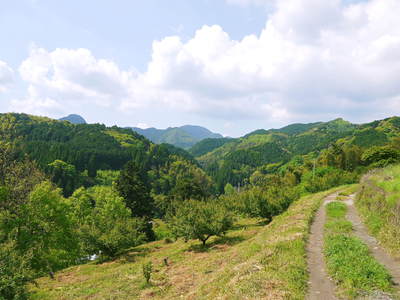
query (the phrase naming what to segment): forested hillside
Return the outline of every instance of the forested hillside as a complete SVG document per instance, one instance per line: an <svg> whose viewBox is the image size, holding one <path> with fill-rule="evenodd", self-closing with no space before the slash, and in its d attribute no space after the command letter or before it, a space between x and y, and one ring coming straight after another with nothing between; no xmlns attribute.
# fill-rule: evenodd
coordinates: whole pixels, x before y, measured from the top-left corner
<svg viewBox="0 0 400 300"><path fill-rule="evenodd" d="M205 144L203 140L189 151L195 155L200 163L215 180L220 191L228 183L236 186L244 185L250 181L253 174L257 171L267 175L282 170L289 166L314 163L314 159L317 159L316 163L317 167L327 165L343 169L350 170L357 166L362 166L361 157L364 151L373 146L382 146L399 142L397 138L400 132L400 118L395 117L360 125L355 125L340 118L326 123L294 124L279 129L263 130L258 130L241 138L221 141L217 140L212 143ZM336 163L331 160L331 155L342 155L342 161Z"/></svg>

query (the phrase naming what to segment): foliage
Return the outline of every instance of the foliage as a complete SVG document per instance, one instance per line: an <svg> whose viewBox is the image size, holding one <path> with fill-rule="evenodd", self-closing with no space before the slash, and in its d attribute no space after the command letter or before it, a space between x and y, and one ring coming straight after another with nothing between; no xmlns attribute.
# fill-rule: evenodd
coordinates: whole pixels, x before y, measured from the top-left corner
<svg viewBox="0 0 400 300"><path fill-rule="evenodd" d="M46 169L48 175L49 174L52 181L63 190L63 194L67 197L71 195L83 182L81 175L77 172L76 167L72 165L60 160L55 160L54 162L50 163Z"/></svg>
<svg viewBox="0 0 400 300"><path fill-rule="evenodd" d="M220 197L220 199L227 207L230 211L234 211L239 215L253 217L259 217L270 221L275 216L286 210L292 202L298 199L300 195L297 189L289 186L279 186L257 187L248 188L237 193L229 194Z"/></svg>
<svg viewBox="0 0 400 300"><path fill-rule="evenodd" d="M125 200L125 204L131 211L132 216L141 217L148 217L152 216L153 208L153 200L150 195L150 187L148 182L147 173L142 170L138 165L131 161L124 168L121 172L115 184L116 189L119 193Z"/></svg>
<svg viewBox="0 0 400 300"><path fill-rule="evenodd" d="M95 180L97 185L112 186L114 182L118 179L120 172L121 171L107 170L98 170L96 176Z"/></svg>
<svg viewBox="0 0 400 300"><path fill-rule="evenodd" d="M1 244L0 251L0 299L9 300L7 299L23 300L28 299L28 293L26 285L35 279L34 273L30 266L31 253L19 254L15 249L15 244L11 242L5 243Z"/></svg>
<svg viewBox="0 0 400 300"><path fill-rule="evenodd" d="M30 193L28 202L22 208L23 215L18 226L16 234L17 248L22 254L32 250L35 254L32 258L31 264L33 269L43 273L51 272L75 263L79 253L78 244L73 231L73 222L68 218L69 208L59 189L55 189L53 185L49 182L43 182L35 187L33 191Z"/></svg>
<svg viewBox="0 0 400 300"><path fill-rule="evenodd" d="M354 183L358 180L358 174L354 173L331 167L320 167L312 171L307 172L302 176L301 181L301 187L305 192L310 193L314 193L320 191L326 190L336 186Z"/></svg>
<svg viewBox="0 0 400 300"><path fill-rule="evenodd" d="M106 258L114 257L120 252L143 242L144 238L142 233L144 229L144 225L143 221L137 218L131 218L131 211L125 206L124 201L111 187L105 186L96 186L86 190L82 188L77 190L69 200L70 204L73 209L71 213L77 225L77 233L80 239L84 253L87 255L100 254Z"/></svg>
<svg viewBox="0 0 400 300"><path fill-rule="evenodd" d="M392 164L396 163L400 161L400 151L390 146L384 146L380 147L374 146L365 151L363 155L362 154L362 159L366 164L371 165L372 168L380 167L384 167L390 164Z"/></svg>
<svg viewBox="0 0 400 300"><path fill-rule="evenodd" d="M175 201L184 201L188 199L203 200L211 196L214 192L214 186L209 176L200 168L186 161L177 160L162 168L161 169L158 175L158 179L153 180L153 184L152 195L160 195L155 197L156 204L159 216L164 216L167 211L171 208L171 204Z"/></svg>
<svg viewBox="0 0 400 300"><path fill-rule="evenodd" d="M189 153L196 157L199 157L214 150L215 149L220 147L227 143L232 139L229 138L208 138L199 142L194 145L189 149Z"/></svg>
<svg viewBox="0 0 400 300"><path fill-rule="evenodd" d="M191 239L199 239L205 245L207 240L212 236L220 236L224 234L232 227L234 219L232 213L227 210L222 203L215 200L211 200L206 202L194 200L187 200L176 205L175 209L175 213L173 216L169 216L168 221L169 226L176 237L184 237L186 240Z"/></svg>

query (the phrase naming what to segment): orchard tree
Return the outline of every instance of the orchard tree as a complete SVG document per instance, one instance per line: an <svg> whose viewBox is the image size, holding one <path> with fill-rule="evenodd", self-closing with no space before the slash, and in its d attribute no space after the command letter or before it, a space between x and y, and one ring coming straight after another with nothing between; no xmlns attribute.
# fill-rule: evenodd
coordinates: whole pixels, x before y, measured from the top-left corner
<svg viewBox="0 0 400 300"><path fill-rule="evenodd" d="M189 200L182 202L178 202L175 211L175 215L168 217L168 224L176 237L182 237L186 240L191 239L199 239L204 246L209 238L213 236L220 236L223 234L233 226L234 218L233 214L229 211L226 208L222 203L215 200L206 201Z"/></svg>

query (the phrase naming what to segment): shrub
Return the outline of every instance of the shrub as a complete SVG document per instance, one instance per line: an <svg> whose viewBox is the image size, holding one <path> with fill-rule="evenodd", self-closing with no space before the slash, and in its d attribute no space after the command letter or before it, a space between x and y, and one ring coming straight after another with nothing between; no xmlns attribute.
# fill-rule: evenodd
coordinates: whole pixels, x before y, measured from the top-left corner
<svg viewBox="0 0 400 300"><path fill-rule="evenodd" d="M149 284L150 283L151 275L153 271L153 265L151 261L146 263L145 262L142 266L142 269L143 275L145 279L147 284Z"/></svg>

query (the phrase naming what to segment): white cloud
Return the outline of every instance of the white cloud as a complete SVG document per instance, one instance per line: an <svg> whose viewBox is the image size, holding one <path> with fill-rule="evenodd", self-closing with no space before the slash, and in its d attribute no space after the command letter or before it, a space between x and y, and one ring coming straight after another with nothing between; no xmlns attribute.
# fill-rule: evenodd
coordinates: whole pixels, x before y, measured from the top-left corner
<svg viewBox="0 0 400 300"><path fill-rule="evenodd" d="M13 84L14 80L13 70L4 62L2 61L0 61L0 93L5 91Z"/></svg>
<svg viewBox="0 0 400 300"><path fill-rule="evenodd" d="M19 71L21 76L29 85L28 94L25 99L14 100L12 103L12 108L24 107L24 103L27 103L25 111L30 112L37 112L38 110L45 114L47 109L56 107L67 112L70 107L78 107L84 105L96 105L104 107L116 106L116 103L125 97L129 97L134 72L122 71L114 62L103 59L96 59L88 49L57 49L51 52L41 48L33 47L28 58L22 62Z"/></svg>
<svg viewBox="0 0 400 300"><path fill-rule="evenodd" d="M151 127L152 126L147 125L149 124L143 123L139 123L135 126L138 128L143 129L147 129Z"/></svg>
<svg viewBox="0 0 400 300"><path fill-rule="evenodd" d="M30 84L28 98L12 102L15 107L21 104L32 109L57 109L61 106L88 104L119 108L121 112L128 113L147 107L171 109L184 113L193 113L227 121L240 119L265 120L271 124L341 116L361 119L364 115L382 114L387 106L393 108L387 114L400 113L400 107L396 104L400 96L400 20L398 16L400 0L372 0L350 5L338 0L275 0L275 9L269 16L265 27L259 35L249 35L238 41L233 39L218 25L201 27L189 41L184 41L176 35L153 42L152 57L146 72L124 71L111 61L97 58L87 49L57 49L51 52L35 47L20 68L21 77ZM230 2L260 4L268 1L226 0Z"/></svg>

